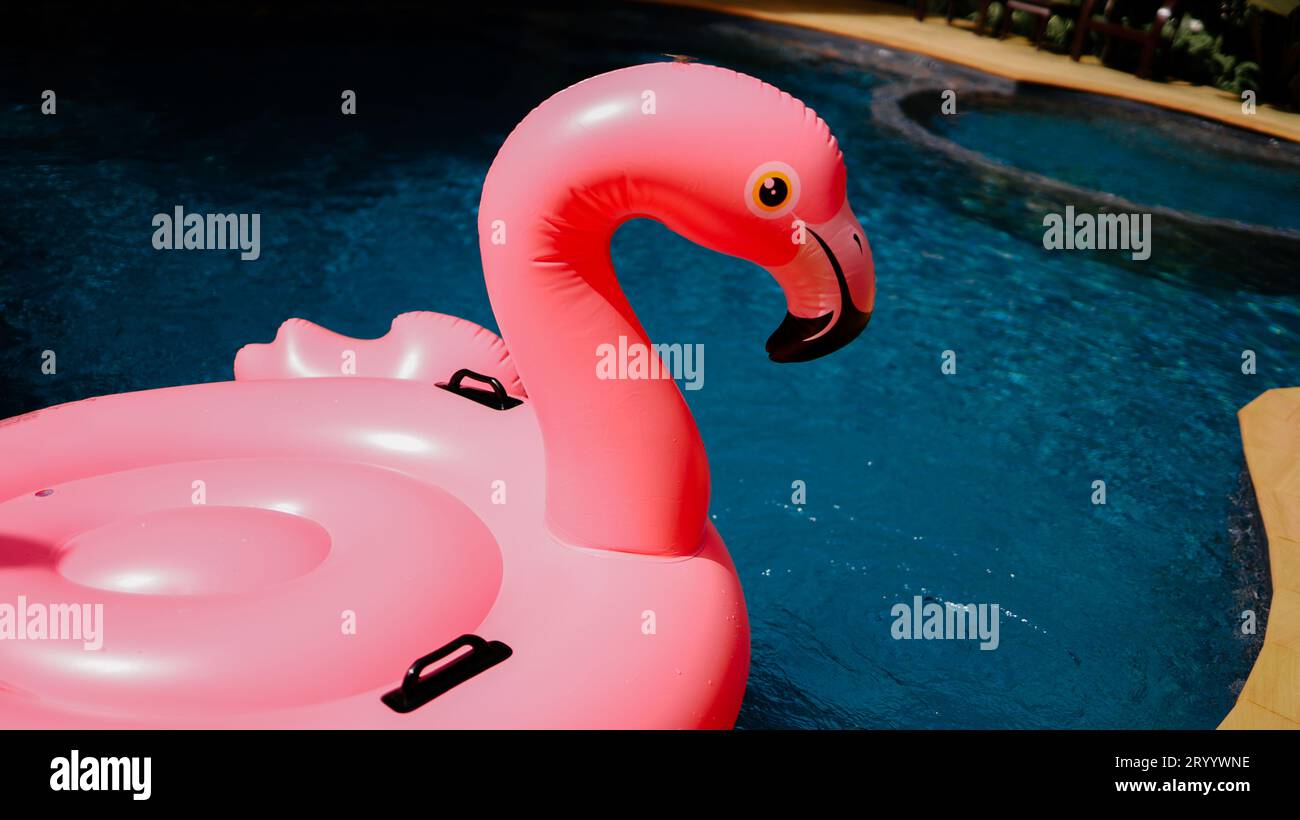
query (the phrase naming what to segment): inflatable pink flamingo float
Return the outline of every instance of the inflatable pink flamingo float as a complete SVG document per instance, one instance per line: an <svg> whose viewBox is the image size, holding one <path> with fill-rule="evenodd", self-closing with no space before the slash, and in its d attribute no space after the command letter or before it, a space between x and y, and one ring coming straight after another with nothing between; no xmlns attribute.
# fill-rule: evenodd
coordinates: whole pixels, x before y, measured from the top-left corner
<svg viewBox="0 0 1300 820"><path fill-rule="evenodd" d="M700 435L672 379L599 379L596 350L606 343L650 343L617 282L608 250L614 229L629 218L649 216L697 244L765 266L786 293L788 314L766 345L774 361L803 361L834 351L860 334L874 307L874 272L867 240L847 201L844 161L826 124L796 99L751 77L699 64L660 63L613 71L564 90L534 110L508 138L485 179L479 215L481 253L490 298L505 340L470 322L434 313L404 313L379 340L348 339L301 320L286 321L271 344L245 346L235 358L235 380L102 397L50 408L0 422L0 582L0 727L731 727L738 713L748 672L749 632L742 590L726 548L708 519L709 475Z"/></svg>

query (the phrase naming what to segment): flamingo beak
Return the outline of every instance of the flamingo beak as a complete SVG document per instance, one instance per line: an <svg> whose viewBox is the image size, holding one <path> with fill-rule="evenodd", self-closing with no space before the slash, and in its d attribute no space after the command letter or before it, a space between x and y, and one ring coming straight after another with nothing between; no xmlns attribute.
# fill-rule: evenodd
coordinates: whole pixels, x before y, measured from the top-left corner
<svg viewBox="0 0 1300 820"><path fill-rule="evenodd" d="M796 232L794 241L804 239L794 261L768 270L782 287L787 299L787 316L767 341L766 349L773 362L809 361L831 353L848 344L860 334L871 318L875 294L874 266L866 235L846 200L840 211L825 223L805 225L805 236Z"/></svg>

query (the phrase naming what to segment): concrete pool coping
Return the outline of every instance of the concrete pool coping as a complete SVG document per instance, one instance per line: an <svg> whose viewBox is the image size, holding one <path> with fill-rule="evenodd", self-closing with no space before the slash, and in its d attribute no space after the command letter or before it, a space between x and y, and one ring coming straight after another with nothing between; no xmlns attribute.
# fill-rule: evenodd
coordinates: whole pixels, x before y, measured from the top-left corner
<svg viewBox="0 0 1300 820"><path fill-rule="evenodd" d="M1235 705L1219 726L1223 729L1300 729L1300 387L1268 390L1238 412L1243 449L1254 486L1258 506L1267 536L1272 592L1272 600L1262 648Z"/></svg>
<svg viewBox="0 0 1300 820"><path fill-rule="evenodd" d="M1260 103L1254 116L1243 113L1240 96L1207 86L1196 86L1181 81L1161 82L1142 80L1132 74L1102 65L1096 58L1086 57L1077 64L1066 55L1037 50L1023 38L998 39L977 36L966 26L948 26L942 17L930 15L925 21L915 21L910 5L842 0L822 0L805 8L780 0L648 0L669 5L685 6L838 34L947 61L1018 82L1033 83L1127 99L1193 115L1294 142L1300 142L1300 115Z"/></svg>

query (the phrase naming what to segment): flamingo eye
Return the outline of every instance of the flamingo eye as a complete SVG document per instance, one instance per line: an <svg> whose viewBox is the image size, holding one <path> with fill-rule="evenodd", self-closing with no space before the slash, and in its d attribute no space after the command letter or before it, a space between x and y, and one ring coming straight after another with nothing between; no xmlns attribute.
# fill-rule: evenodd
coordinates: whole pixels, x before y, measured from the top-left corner
<svg viewBox="0 0 1300 820"><path fill-rule="evenodd" d="M761 217L770 218L782 216L790 212L798 199L799 191L798 177L793 168L782 162L771 162L762 164L752 172L747 182L745 196L750 211Z"/></svg>
<svg viewBox="0 0 1300 820"><path fill-rule="evenodd" d="M789 197L790 189L789 183L786 177L778 172L770 172L764 176L757 186L756 192L758 203L761 207L774 210L782 206Z"/></svg>

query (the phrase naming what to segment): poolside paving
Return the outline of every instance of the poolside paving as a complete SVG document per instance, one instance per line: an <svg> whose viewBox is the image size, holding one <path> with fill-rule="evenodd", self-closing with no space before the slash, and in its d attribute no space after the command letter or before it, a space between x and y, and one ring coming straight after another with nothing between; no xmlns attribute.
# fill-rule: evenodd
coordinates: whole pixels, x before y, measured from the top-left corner
<svg viewBox="0 0 1300 820"><path fill-rule="evenodd" d="M1234 708L1219 726L1224 729L1286 728L1300 730L1300 387L1267 391L1238 412L1244 450L1269 544L1269 561L1273 593L1263 647Z"/></svg>
<svg viewBox="0 0 1300 820"><path fill-rule="evenodd" d="M845 35L963 65L1016 81L1047 85L1123 98L1196 115L1295 142L1300 142L1300 115L1260 103L1254 115L1243 113L1241 98L1229 92L1179 81L1162 82L1143 80L1129 73L1104 66L1094 57L1086 57L1077 64L1064 54L1036 50L1026 39L1012 36L1005 40L976 36L964 20L949 26L940 14L917 22L909 5L841 0L819 0L797 3L786 0L651 0L674 5L688 6Z"/></svg>

